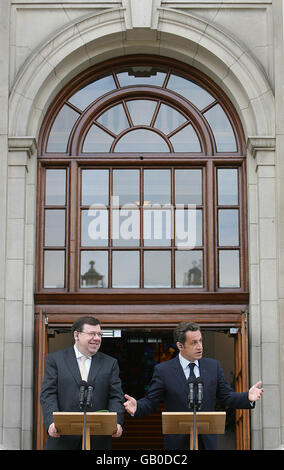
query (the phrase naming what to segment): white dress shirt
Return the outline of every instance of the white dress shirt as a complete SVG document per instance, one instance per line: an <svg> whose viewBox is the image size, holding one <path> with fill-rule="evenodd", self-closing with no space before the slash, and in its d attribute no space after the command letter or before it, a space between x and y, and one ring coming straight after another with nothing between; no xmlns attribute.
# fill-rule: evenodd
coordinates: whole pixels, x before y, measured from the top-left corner
<svg viewBox="0 0 284 470"><path fill-rule="evenodd" d="M85 355L81 353L76 346L77 345L74 345L74 349L78 364L80 370L80 364L81 358ZM89 372L92 357L90 355L87 360L86 358L85 365L88 372Z"/></svg>
<svg viewBox="0 0 284 470"><path fill-rule="evenodd" d="M190 370L188 366L190 363L190 361L189 361L180 354L182 353L179 353L179 357L180 363L183 369L186 379L188 379L189 378ZM200 376L199 365L199 363L197 359L195 362L194 360L195 365L194 369L194 373L196 377L196 378Z"/></svg>

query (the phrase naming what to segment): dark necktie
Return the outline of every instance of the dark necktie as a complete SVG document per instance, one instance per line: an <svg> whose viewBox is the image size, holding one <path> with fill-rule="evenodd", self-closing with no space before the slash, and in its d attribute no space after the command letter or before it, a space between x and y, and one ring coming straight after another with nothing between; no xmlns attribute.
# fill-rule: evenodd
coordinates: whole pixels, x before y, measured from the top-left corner
<svg viewBox="0 0 284 470"><path fill-rule="evenodd" d="M195 363L189 363L190 373L189 375L189 379L193 378L194 380L196 377L194 373L194 371Z"/></svg>

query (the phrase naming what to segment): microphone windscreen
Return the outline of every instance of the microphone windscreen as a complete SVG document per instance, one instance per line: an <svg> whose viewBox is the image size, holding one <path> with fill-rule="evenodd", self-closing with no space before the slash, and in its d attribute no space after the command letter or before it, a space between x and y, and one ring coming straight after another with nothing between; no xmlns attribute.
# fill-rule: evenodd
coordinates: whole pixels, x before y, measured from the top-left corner
<svg viewBox="0 0 284 470"><path fill-rule="evenodd" d="M87 382L85 381L81 381L79 385L79 387L87 387Z"/></svg>

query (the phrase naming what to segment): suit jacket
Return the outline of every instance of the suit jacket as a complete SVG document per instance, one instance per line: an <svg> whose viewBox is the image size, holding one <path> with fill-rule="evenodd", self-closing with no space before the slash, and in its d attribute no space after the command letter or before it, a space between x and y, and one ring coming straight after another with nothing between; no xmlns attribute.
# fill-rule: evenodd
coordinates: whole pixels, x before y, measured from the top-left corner
<svg viewBox="0 0 284 470"><path fill-rule="evenodd" d="M140 417L145 416L156 411L162 401L164 402L166 412L182 412L189 411L188 406L188 384L179 360L178 356L168 361L160 364L155 367L149 390L146 396L137 402L137 409L135 416ZM200 375L204 381L203 400L200 411L214 411L216 399L220 400L222 404L231 408L236 408L243 409L252 407L248 399L248 392L242 393L235 393L226 381L220 363L216 360L207 358L203 358L199 361ZM166 450L189 450L189 435L165 435L164 440L164 446ZM204 449L211 450L217 449L217 435L200 435L201 442Z"/></svg>
<svg viewBox="0 0 284 470"><path fill-rule="evenodd" d="M79 391L82 380L74 349L74 347L49 354L46 359L45 370L40 399L45 424L47 431L53 420L53 412L60 411L80 411L79 404ZM117 420L119 424L123 424L124 410L124 397L119 376L119 369L117 360L101 352L97 352L92 358L88 379L88 383L94 387L92 408L88 411L95 411L106 409L112 412L117 412ZM46 449L81 449L81 436L62 436L59 438L53 438L48 435L46 443ZM111 444L112 440L111 436L91 436L91 447L98 449L111 449Z"/></svg>

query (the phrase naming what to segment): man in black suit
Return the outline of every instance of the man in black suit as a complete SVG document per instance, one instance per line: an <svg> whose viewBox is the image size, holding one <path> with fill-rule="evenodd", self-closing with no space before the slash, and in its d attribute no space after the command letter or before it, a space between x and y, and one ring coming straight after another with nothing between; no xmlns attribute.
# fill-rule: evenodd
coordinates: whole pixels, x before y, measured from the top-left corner
<svg viewBox="0 0 284 470"><path fill-rule="evenodd" d="M229 386L225 379L220 363L216 360L202 357L203 350L201 333L199 325L192 323L181 323L176 329L174 334L176 343L179 350L179 355L169 361L158 364L155 368L149 390L145 397L137 401L132 397L125 395L126 401L124 405L127 412L136 417L142 417L154 412L159 408L161 402L165 402L165 411L170 412L182 412L189 411L188 403L189 389L188 379L192 368L195 378L201 377L204 383L203 390L203 399L200 411L214 411L216 399L225 405L232 408L245 409L253 408L256 401L260 399L263 392L260 381L250 388L249 392L237 393ZM166 450L189 450L189 435L164 435L164 446ZM213 450L217 449L217 435L199 435L199 449Z"/></svg>
<svg viewBox="0 0 284 470"><path fill-rule="evenodd" d="M100 323L95 317L82 317L75 321L72 327L72 332L74 339L74 345L67 349L54 352L48 355L46 359L45 370L40 399L45 424L48 434L46 444L46 449L58 450L73 449L82 449L82 436L60 436L53 422L53 412L62 411L81 411L79 404L80 386L83 380L93 387L92 407L87 411L95 411L107 409L111 412L117 412L117 431L112 437L120 437L122 433L122 427L124 414L123 397L117 360L99 351L102 335ZM91 449L111 449L111 436L91 436Z"/></svg>

